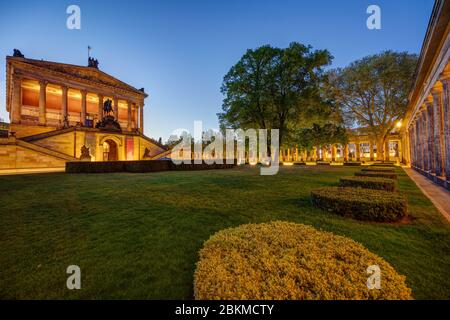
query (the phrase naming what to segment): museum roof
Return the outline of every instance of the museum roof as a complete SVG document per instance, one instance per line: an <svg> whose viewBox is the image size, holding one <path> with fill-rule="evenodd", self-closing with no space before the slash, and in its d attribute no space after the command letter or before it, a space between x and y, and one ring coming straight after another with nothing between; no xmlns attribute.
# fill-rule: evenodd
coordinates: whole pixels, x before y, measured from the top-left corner
<svg viewBox="0 0 450 320"><path fill-rule="evenodd" d="M127 90L146 97L147 95L143 89L138 89L92 66L83 66L64 63L42 60L32 59L23 57L11 56L7 56L7 62L17 62L47 69L57 72L70 75L74 77L101 83L107 85L118 87L123 90Z"/></svg>

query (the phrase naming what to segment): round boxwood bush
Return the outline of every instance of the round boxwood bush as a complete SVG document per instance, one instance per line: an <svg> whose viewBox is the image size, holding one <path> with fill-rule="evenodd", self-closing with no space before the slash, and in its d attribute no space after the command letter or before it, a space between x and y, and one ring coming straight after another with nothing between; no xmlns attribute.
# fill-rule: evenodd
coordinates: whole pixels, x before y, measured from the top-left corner
<svg viewBox="0 0 450 320"><path fill-rule="evenodd" d="M411 299L411 290L405 285L405 277L398 274L385 260L369 251L363 246L348 238L317 230L309 226L287 222L272 222L260 224L249 224L220 231L207 240L199 254L200 258L194 276L194 295L196 299L205 299L228 300L234 299L255 300L291 300L314 299L318 300ZM381 271L381 290L367 288L367 267L377 264Z"/></svg>
<svg viewBox="0 0 450 320"><path fill-rule="evenodd" d="M318 208L344 216L360 220L380 222L393 222L399 220L407 215L407 202L405 198L397 193L387 191L358 188L328 187L324 187L318 189L312 190L311 195L312 203Z"/></svg>
<svg viewBox="0 0 450 320"><path fill-rule="evenodd" d="M358 177L344 177L340 178L340 187L352 187L369 189L378 190L383 190L392 192L396 191L396 184L395 180L391 179L382 178L376 177Z"/></svg>
<svg viewBox="0 0 450 320"><path fill-rule="evenodd" d="M397 174L394 172L388 172L370 171L362 171L360 172L355 172L355 176L374 177L386 178L391 179L397 179Z"/></svg>

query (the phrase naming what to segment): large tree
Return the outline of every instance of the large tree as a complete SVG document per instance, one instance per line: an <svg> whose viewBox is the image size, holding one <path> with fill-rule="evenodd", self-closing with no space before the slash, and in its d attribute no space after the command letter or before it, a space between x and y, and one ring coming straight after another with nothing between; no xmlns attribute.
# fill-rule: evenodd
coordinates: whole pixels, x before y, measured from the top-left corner
<svg viewBox="0 0 450 320"><path fill-rule="evenodd" d="M354 62L344 69L336 69L329 72L327 90L341 110L342 115L347 126L352 127L358 126L365 130L377 144L377 159L383 159L383 149L387 138L397 122L404 117L407 108L408 94L412 84L418 56L404 52L385 51L380 54L368 56Z"/></svg>
<svg viewBox="0 0 450 320"><path fill-rule="evenodd" d="M324 106L320 92L320 85L324 76L323 67L331 63L332 58L328 50L313 50L311 46L306 46L299 43L291 43L289 47L284 49L276 48L266 45L253 50L248 50L236 64L230 70L225 76L221 90L225 97L222 108L223 112L218 114L219 120L222 128L232 128L279 129L280 144L282 144L290 126L296 126L309 114L315 113L317 115Z"/></svg>
<svg viewBox="0 0 450 320"><path fill-rule="evenodd" d="M327 123L323 125L314 124L309 128L304 128L299 131L299 135L298 145L302 148L306 150L312 150L313 147L327 147L333 144L339 144L344 145L348 143L348 138L346 130L344 127L331 123Z"/></svg>

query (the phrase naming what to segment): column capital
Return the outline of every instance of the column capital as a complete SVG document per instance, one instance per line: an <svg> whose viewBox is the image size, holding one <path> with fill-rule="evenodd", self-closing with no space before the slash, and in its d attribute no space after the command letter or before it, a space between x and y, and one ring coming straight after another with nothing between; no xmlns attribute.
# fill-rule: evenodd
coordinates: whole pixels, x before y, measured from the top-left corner
<svg viewBox="0 0 450 320"><path fill-rule="evenodd" d="M444 70L440 75L439 81L443 82L441 83L446 82L448 84L450 81L450 70Z"/></svg>
<svg viewBox="0 0 450 320"><path fill-rule="evenodd" d="M438 81L433 87L431 91L431 95L435 98L435 96L443 92L443 83L442 81ZM450 81L450 78L449 79Z"/></svg>
<svg viewBox="0 0 450 320"><path fill-rule="evenodd" d="M421 109L425 109L427 104L432 104L433 102L434 97L434 93L433 92L427 96L424 101L424 103L421 107Z"/></svg>

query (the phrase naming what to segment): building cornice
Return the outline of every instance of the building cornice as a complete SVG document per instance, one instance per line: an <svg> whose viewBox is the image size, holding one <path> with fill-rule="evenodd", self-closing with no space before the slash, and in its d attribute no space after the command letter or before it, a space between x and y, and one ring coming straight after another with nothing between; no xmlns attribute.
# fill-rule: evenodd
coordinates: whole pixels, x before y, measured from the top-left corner
<svg viewBox="0 0 450 320"><path fill-rule="evenodd" d="M13 76L29 77L38 81L45 80L58 85L64 86L68 86L73 89L82 90L86 89L93 93L100 94L106 96L113 96L123 100L130 101L139 105L144 105L144 100L148 95L141 91L131 87L127 89L123 87L124 83L104 73L103 74L109 77L113 81L119 82L117 86L108 83L97 81L91 78L79 77L70 73L65 73L41 66L35 65L27 62L26 58L7 57L6 74L6 103L8 113L10 106L11 81ZM101 72L98 69L93 72ZM88 67L79 67L83 69Z"/></svg>
<svg viewBox="0 0 450 320"><path fill-rule="evenodd" d="M407 128L411 125L414 120L414 114L419 111L421 106L424 102L431 91L434 85L440 79L441 74L448 62L450 57L450 1L440 0L436 0L432 12L419 58L418 64L416 70L414 83L409 96L409 103L405 118L407 121Z"/></svg>

